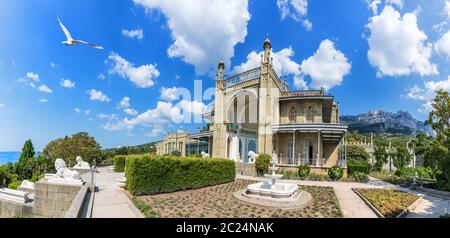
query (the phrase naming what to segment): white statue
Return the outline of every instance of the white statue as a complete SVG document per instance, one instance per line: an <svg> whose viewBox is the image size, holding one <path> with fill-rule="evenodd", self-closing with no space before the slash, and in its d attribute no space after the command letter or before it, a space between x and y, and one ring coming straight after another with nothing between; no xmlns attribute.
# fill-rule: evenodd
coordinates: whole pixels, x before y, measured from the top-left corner
<svg viewBox="0 0 450 238"><path fill-rule="evenodd" d="M204 151L201 152L202 158L210 158L210 155L209 154L204 152Z"/></svg>
<svg viewBox="0 0 450 238"><path fill-rule="evenodd" d="M83 161L81 156L77 156L76 159L77 164L73 167L75 168L80 169L90 169L90 167L89 163Z"/></svg>
<svg viewBox="0 0 450 238"><path fill-rule="evenodd" d="M248 155L249 157L249 163L255 163L256 159L259 155L252 151L249 151Z"/></svg>
<svg viewBox="0 0 450 238"><path fill-rule="evenodd" d="M53 176L49 176L48 179L49 179L49 183L60 183L71 184L82 185L82 182L80 174L76 171L70 170L67 166L64 160L58 158L55 162L55 168L57 172Z"/></svg>
<svg viewBox="0 0 450 238"><path fill-rule="evenodd" d="M278 164L278 157L275 151L272 153L271 163L274 165L274 164Z"/></svg>
<svg viewBox="0 0 450 238"><path fill-rule="evenodd" d="M35 190L35 183L31 182L27 180L24 180L18 188L18 190L24 189L31 190Z"/></svg>

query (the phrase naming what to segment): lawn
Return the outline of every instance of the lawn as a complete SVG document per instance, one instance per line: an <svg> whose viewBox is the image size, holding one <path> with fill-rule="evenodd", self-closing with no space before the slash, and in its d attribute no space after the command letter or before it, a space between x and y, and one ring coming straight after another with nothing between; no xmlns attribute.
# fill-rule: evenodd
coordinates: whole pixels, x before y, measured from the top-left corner
<svg viewBox="0 0 450 238"><path fill-rule="evenodd" d="M420 197L399 190L393 189L356 189L359 193L371 203L384 217L389 218L394 218L416 201Z"/></svg>
<svg viewBox="0 0 450 238"><path fill-rule="evenodd" d="M205 188L186 191L148 196L139 196L134 199L135 204L138 203L140 209L144 209L143 213L148 217L181 218L266 218L274 217L277 218L285 217L289 218L300 217L310 218L319 217L333 218L342 216L333 188L327 187L300 186L302 189L310 193L314 199L305 207L301 209L287 210L260 206L243 202L233 197L234 192L244 188L249 184L255 181L239 180L234 182Z"/></svg>

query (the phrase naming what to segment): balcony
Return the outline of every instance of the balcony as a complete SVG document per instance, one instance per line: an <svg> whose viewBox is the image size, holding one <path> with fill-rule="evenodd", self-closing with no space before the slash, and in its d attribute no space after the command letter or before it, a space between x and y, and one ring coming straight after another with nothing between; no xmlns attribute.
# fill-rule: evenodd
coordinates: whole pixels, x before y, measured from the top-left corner
<svg viewBox="0 0 450 238"><path fill-rule="evenodd" d="M224 83L225 87L229 87L248 81L254 79L259 78L261 74L260 67L253 69L224 80Z"/></svg>

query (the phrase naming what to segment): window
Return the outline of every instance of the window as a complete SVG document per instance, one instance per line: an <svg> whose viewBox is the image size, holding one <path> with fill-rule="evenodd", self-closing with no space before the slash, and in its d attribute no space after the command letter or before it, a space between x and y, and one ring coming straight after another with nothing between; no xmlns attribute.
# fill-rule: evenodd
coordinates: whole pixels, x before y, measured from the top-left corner
<svg viewBox="0 0 450 238"><path fill-rule="evenodd" d="M292 107L289 112L289 122L293 124L296 123L296 115L297 117L296 113L295 108Z"/></svg>
<svg viewBox="0 0 450 238"><path fill-rule="evenodd" d="M314 112L312 106L308 106L306 115L306 121L309 123L314 123Z"/></svg>

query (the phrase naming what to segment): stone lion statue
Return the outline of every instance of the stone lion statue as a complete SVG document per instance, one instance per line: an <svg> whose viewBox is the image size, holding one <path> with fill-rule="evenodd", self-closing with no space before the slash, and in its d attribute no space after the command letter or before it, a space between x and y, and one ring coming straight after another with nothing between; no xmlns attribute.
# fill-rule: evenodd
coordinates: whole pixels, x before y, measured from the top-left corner
<svg viewBox="0 0 450 238"><path fill-rule="evenodd" d="M209 154L204 152L204 151L201 152L202 158L208 158L211 156Z"/></svg>
<svg viewBox="0 0 450 238"><path fill-rule="evenodd" d="M90 167L89 163L83 161L81 156L77 156L76 159L77 164L73 167L80 168L85 168L89 169Z"/></svg>
<svg viewBox="0 0 450 238"><path fill-rule="evenodd" d="M55 168L57 172L56 173L53 177L55 179L59 179L57 178L64 179L71 179L80 180L81 178L80 174L76 171L70 170L63 159L57 159L55 162Z"/></svg>
<svg viewBox="0 0 450 238"><path fill-rule="evenodd" d="M251 163L255 163L256 159L259 155L252 151L249 151L248 155L249 157L249 162Z"/></svg>

